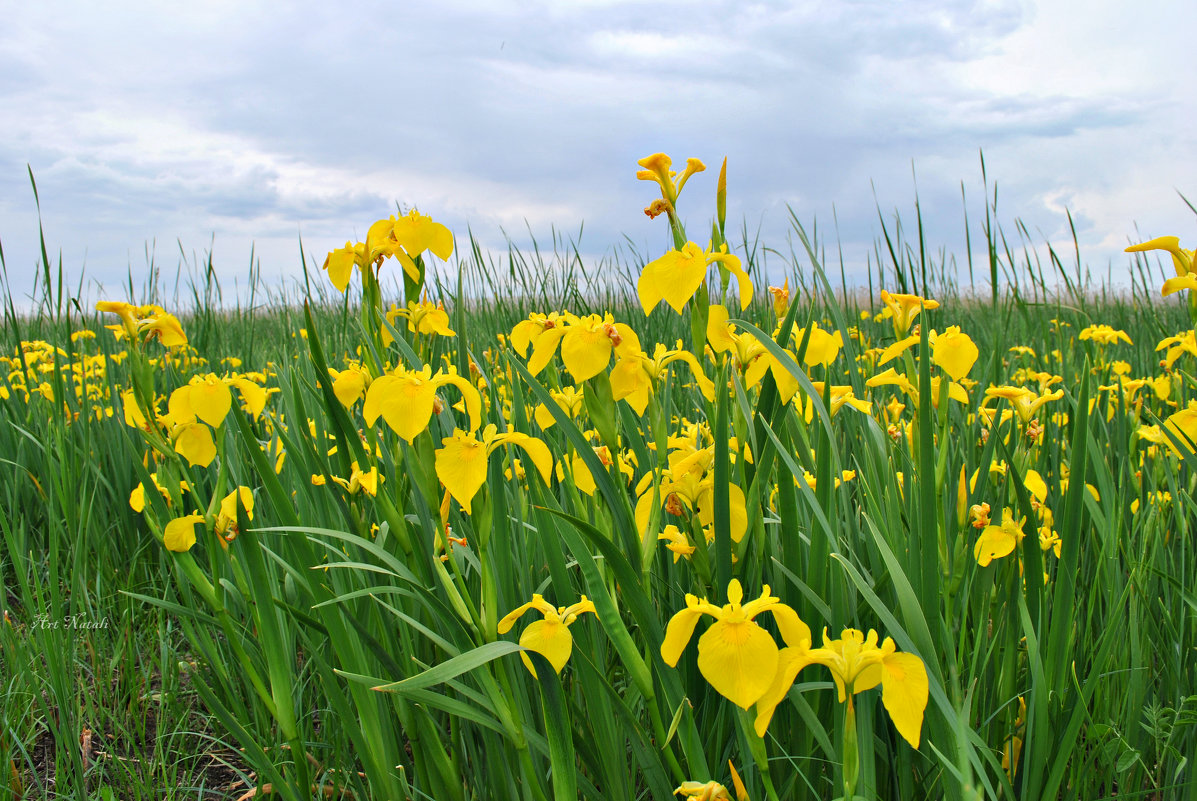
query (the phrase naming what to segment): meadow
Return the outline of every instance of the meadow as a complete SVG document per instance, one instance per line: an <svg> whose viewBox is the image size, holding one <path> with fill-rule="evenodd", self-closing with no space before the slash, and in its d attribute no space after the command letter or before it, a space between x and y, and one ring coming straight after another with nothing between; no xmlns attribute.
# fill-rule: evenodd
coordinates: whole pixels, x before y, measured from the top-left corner
<svg viewBox="0 0 1197 801"><path fill-rule="evenodd" d="M131 277L123 299L85 304L45 245L32 314L6 290L0 376L0 799L612 799L1197 799L1197 558L1193 546L1197 476L1197 264L1172 236L1143 244L1125 285L1092 276L1080 253L1032 247L1024 225L1002 228L992 194L969 233L987 257L956 260L926 244L921 219L885 221L864 284L848 285L838 251L795 218L788 243L763 243L727 228L724 172L713 200L685 187L702 162L679 169L660 153L639 162L650 216L672 235L673 249L643 254L624 248L588 267L565 239L495 258L415 210L389 217L306 271L300 291L260 286L227 302L210 263L169 296L155 276ZM687 232L681 218L711 220Z"/></svg>

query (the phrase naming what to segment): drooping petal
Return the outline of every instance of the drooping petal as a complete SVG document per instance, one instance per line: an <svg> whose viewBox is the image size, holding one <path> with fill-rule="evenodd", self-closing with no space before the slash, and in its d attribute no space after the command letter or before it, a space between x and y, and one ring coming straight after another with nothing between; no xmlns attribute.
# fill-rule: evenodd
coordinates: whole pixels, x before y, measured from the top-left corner
<svg viewBox="0 0 1197 801"><path fill-rule="evenodd" d="M207 467L215 458L217 451L210 429L202 423L195 422L185 424L176 429L177 434L174 444L175 451L187 459L190 465L194 466Z"/></svg>
<svg viewBox="0 0 1197 801"><path fill-rule="evenodd" d="M670 666L676 666L678 660L692 636L699 619L703 615L703 610L688 604L694 596L687 596L687 607L675 613L668 623L660 651L663 661Z"/></svg>
<svg viewBox="0 0 1197 801"><path fill-rule="evenodd" d="M571 471L575 487L580 491L589 496L593 496L597 486L594 477L583 459L579 455L574 455L570 462Z"/></svg>
<svg viewBox="0 0 1197 801"><path fill-rule="evenodd" d="M411 444L417 435L428 428L435 405L435 385L425 378L413 376L401 376L392 384L385 385L388 390L381 400L380 408L384 421L401 437Z"/></svg>
<svg viewBox="0 0 1197 801"><path fill-rule="evenodd" d="M145 415L142 411L139 403L133 390L129 389L122 392L121 397L125 421L130 427L138 428L142 428L147 424L147 419Z"/></svg>
<svg viewBox="0 0 1197 801"><path fill-rule="evenodd" d="M1046 502L1047 496L1047 486L1045 481L1037 471L1033 470L1028 470L1024 479L1024 483L1027 489L1042 503Z"/></svg>
<svg viewBox="0 0 1197 801"><path fill-rule="evenodd" d="M523 647L540 654L549 660L558 675L567 662L572 651L572 636L567 627L557 619L547 618L532 623L522 632L519 643ZM532 662L524 653L520 655L531 674L536 675Z"/></svg>
<svg viewBox="0 0 1197 801"><path fill-rule="evenodd" d="M920 340L920 336L910 336L895 342L884 349L878 357L876 363L878 367L887 363L915 345L919 344ZM892 372L892 368L886 372Z"/></svg>
<svg viewBox="0 0 1197 801"><path fill-rule="evenodd" d="M164 530L164 544L167 549L176 552L186 552L195 544L196 540L194 529L195 524L204 521L203 515L194 514L172 520L167 523Z"/></svg>
<svg viewBox="0 0 1197 801"><path fill-rule="evenodd" d="M145 488L143 483L139 483L130 494L129 500L129 504L132 510L138 513L143 512L145 504Z"/></svg>
<svg viewBox="0 0 1197 801"><path fill-rule="evenodd" d="M716 253L711 255L712 259L721 262L737 279L739 296L742 310L746 310L751 303L754 291L750 278L742 268L739 258L733 254L720 254Z"/></svg>
<svg viewBox="0 0 1197 801"><path fill-rule="evenodd" d="M374 380L367 391L362 413L367 425L373 426L381 414L383 400L395 391L395 385L398 381L398 377L391 375L384 375Z"/></svg>
<svg viewBox="0 0 1197 801"><path fill-rule="evenodd" d="M783 640L788 646L798 648L809 648L812 641L812 634L810 628L799 616L795 610L783 603L777 603L768 608L775 620Z"/></svg>
<svg viewBox="0 0 1197 801"><path fill-rule="evenodd" d="M223 498L220 504L220 516L231 521L236 521L238 505L245 510L247 520L252 520L254 504L252 492L247 486L240 486Z"/></svg>
<svg viewBox="0 0 1197 801"><path fill-rule="evenodd" d="M779 651L772 637L754 622L746 620L718 620L699 639L698 647L699 653L697 664L701 673L717 692L743 709L748 709L761 698L773 683L779 659Z"/></svg>
<svg viewBox="0 0 1197 801"><path fill-rule="evenodd" d="M540 595L534 595L532 600L518 607L507 614L498 622L497 629L497 633L502 635L507 633L521 616L531 609L540 609L547 604Z"/></svg>
<svg viewBox="0 0 1197 801"><path fill-rule="evenodd" d="M809 335L807 349L804 355L804 363L809 367L817 365L828 366L834 361L843 345L842 334L838 331L831 332L822 330L817 323L812 323L813 327ZM805 331L795 333L795 341L800 343Z"/></svg>
<svg viewBox="0 0 1197 801"><path fill-rule="evenodd" d="M348 410L357 400L361 398L366 389L366 374L359 370L350 369L338 373L332 385L333 391L340 403Z"/></svg>
<svg viewBox="0 0 1197 801"><path fill-rule="evenodd" d="M929 683L924 662L914 654L895 652L884 657L881 664L882 701L898 731L916 750L919 746L921 727L929 693Z"/></svg>
<svg viewBox="0 0 1197 801"><path fill-rule="evenodd" d="M601 328L593 330L581 325L568 327L561 342L561 353L562 361L573 377L576 383L580 383L602 372L610 361L613 346L610 338Z"/></svg>
<svg viewBox="0 0 1197 801"><path fill-rule="evenodd" d="M219 428L231 408L232 398L228 386L222 381L214 376L209 376L204 380L190 385L190 400L191 408L199 419L207 423L214 428Z"/></svg>
<svg viewBox="0 0 1197 801"><path fill-rule="evenodd" d="M435 469L438 477L453 497L459 502L466 513L470 513L472 499L485 482L487 471L487 449L482 443L469 436L459 434L443 440L443 448L435 451Z"/></svg>
<svg viewBox="0 0 1197 801"><path fill-rule="evenodd" d="M264 409L267 398L266 390L254 382L244 378L237 377L229 380L229 385L236 387L241 395L243 409L255 417L259 417Z"/></svg>
<svg viewBox="0 0 1197 801"><path fill-rule="evenodd" d="M728 310L722 305L713 304L708 308L707 339L715 353L735 351L737 341L727 322L729 318Z"/></svg>
<svg viewBox="0 0 1197 801"><path fill-rule="evenodd" d="M733 542L738 543L742 540L747 530L747 519L746 502L743 490L734 484L728 484L730 534ZM713 525L714 519L714 501L713 486L708 486L699 494L697 502L700 521L703 526Z"/></svg>
<svg viewBox="0 0 1197 801"><path fill-rule="evenodd" d="M488 453L501 444L513 444L523 448L533 462L546 484L550 482L553 462L551 452L542 440L519 432L511 433L495 436L487 450Z"/></svg>
<svg viewBox="0 0 1197 801"><path fill-rule="evenodd" d="M626 400L639 416L643 416L649 402L651 393L651 382L644 368L642 359L634 357L626 359L620 359L610 373L613 400Z"/></svg>
<svg viewBox="0 0 1197 801"><path fill-rule="evenodd" d="M756 702L756 715L754 727L758 736L763 737L778 705L784 699L800 671L812 663L807 647L788 647L781 650L779 654L777 669L772 681L764 693Z"/></svg>
<svg viewBox="0 0 1197 801"><path fill-rule="evenodd" d="M968 336L954 326L937 336L933 348L933 362L948 373L953 382L958 382L970 372L979 355L978 348Z"/></svg>
<svg viewBox="0 0 1197 801"><path fill-rule="evenodd" d="M989 565L994 558L1001 558L1012 553L1017 543L1014 535L1003 526L995 525L985 526L974 548L974 555L979 565L983 567Z"/></svg>
<svg viewBox="0 0 1197 801"><path fill-rule="evenodd" d="M348 286L356 260L355 248L350 242L346 242L346 247L334 250L327 255L323 267L327 272L330 279L338 291L345 292Z"/></svg>
<svg viewBox="0 0 1197 801"><path fill-rule="evenodd" d="M646 315L652 311L661 300L665 301L680 315L686 304L698 290L705 277L707 265L706 255L695 243L687 243L682 250L671 250L659 258L645 265L638 280L637 293Z"/></svg>
<svg viewBox="0 0 1197 801"><path fill-rule="evenodd" d="M1197 291L1197 274L1189 273L1184 275L1166 280L1161 288L1162 296L1168 296L1182 290L1190 290Z"/></svg>
<svg viewBox="0 0 1197 801"><path fill-rule="evenodd" d="M191 386L187 385L178 388L173 391L168 400L168 413L173 424L179 425L196 421L196 416L191 404Z"/></svg>
<svg viewBox="0 0 1197 801"><path fill-rule="evenodd" d="M433 384L438 387L447 384L453 385L461 392L465 408L470 420L470 427L469 431L473 432L479 427L481 419L481 398L478 390L463 377L456 375L444 375L434 378Z"/></svg>
<svg viewBox="0 0 1197 801"><path fill-rule="evenodd" d="M536 338L533 348L533 352L528 362L528 371L535 376L550 362L557 348L566 332L566 327L557 327L546 331Z"/></svg>

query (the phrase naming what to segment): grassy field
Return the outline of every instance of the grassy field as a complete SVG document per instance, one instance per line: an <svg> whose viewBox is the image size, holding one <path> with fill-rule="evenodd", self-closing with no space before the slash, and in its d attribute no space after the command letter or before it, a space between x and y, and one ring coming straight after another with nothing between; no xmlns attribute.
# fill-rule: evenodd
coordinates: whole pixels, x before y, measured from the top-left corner
<svg viewBox="0 0 1197 801"><path fill-rule="evenodd" d="M969 235L989 252L983 262L936 257L899 225L882 231L865 285L849 287L835 258L795 220L792 248L728 234L716 196L712 247L677 221L681 179L652 157L641 174L662 197L650 206L677 246L666 254L620 251L588 268L565 240L493 260L418 214L375 223L366 241L309 270L301 296L265 291L224 304L211 268L168 300L152 276L128 303L80 304L47 257L31 315L6 292L0 378L0 682L0 799L635 799L696 798L1197 799L1197 571L1193 544L1197 422L1192 253L1141 252L1125 290L1094 280L1076 254L1015 249L990 214Z"/></svg>

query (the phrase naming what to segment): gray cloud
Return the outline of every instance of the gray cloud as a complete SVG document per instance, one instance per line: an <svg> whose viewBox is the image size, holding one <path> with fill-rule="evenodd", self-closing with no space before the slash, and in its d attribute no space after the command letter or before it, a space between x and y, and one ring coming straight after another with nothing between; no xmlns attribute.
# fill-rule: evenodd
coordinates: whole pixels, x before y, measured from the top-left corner
<svg viewBox="0 0 1197 801"><path fill-rule="evenodd" d="M788 208L830 233L833 207L849 265L865 265L879 230L878 215L913 214L912 162L928 238L963 257L962 180L974 223L982 212L978 151L1001 188L1001 209L1057 243L1068 232L1064 208L1071 208L1087 255L1101 263L1114 258L1138 218L1150 234L1190 231L1192 220L1172 190L1193 185L1194 122L1184 90L1180 41L1129 41L1117 2L1086 2L1084 17L1064 6L1005 0L847 3L528 3L359 4L350 13L322 4L206 4L166 9L150 4L96 8L79 3L69 14L29 4L14 10L0 40L0 112L12 122L0 144L0 238L18 290L36 259L36 220L25 164L37 174L48 232L71 272L86 260L91 278L115 284L143 259L145 241L182 242L186 251L215 243L221 275L242 275L252 242L268 276L296 275L299 234L317 259L399 205L417 205L464 236L468 224L486 246L502 249L504 231L521 243L585 223L584 252L599 257L629 237L647 252L666 246L663 232L641 214L653 187L634 181L635 159L659 150L709 162L682 200L694 232L708 224L718 159L729 156L730 213L782 248L789 231Z"/></svg>

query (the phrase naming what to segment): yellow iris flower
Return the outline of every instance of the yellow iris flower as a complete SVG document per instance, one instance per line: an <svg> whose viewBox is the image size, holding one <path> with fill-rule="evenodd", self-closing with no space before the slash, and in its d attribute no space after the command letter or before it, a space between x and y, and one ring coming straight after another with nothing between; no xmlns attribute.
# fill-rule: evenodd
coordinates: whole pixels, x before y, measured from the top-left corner
<svg viewBox="0 0 1197 801"><path fill-rule="evenodd" d="M400 368L371 382L367 391L363 408L363 417L367 425L373 426L379 416L402 438L410 443L427 428L437 405L437 389L446 385L453 385L461 392L470 421L470 432L477 429L481 416L481 399L477 390L465 379L454 373L437 372L434 376L429 365L419 370L407 370Z"/></svg>
<svg viewBox="0 0 1197 801"><path fill-rule="evenodd" d="M694 242L688 242L679 250L671 250L661 257L645 265L637 282L637 293L646 316L664 299L677 313L681 314L687 302L691 300L704 281L709 266L714 263L721 263L737 278L742 308L747 308L751 301L753 290L751 281L742 268L739 258L726 251L726 244L716 251L709 247L704 251Z"/></svg>
<svg viewBox="0 0 1197 801"><path fill-rule="evenodd" d="M919 296L908 294L891 293L882 289L880 297L886 308L876 319L887 317L891 318L897 339L903 339L908 335L915 319L924 309L929 310L937 309L940 304L936 301L923 298Z"/></svg>
<svg viewBox="0 0 1197 801"><path fill-rule="evenodd" d="M520 432L498 433L497 426L490 424L484 429L481 441L459 430L442 441L443 447L435 452L435 469L438 477L452 496L460 503L465 512L470 513L472 500L486 480L488 456L495 450L505 444L518 445L527 453L547 484L550 480L553 460L551 453L543 441Z"/></svg>
<svg viewBox="0 0 1197 801"><path fill-rule="evenodd" d="M988 566L994 558L1002 558L1013 552L1015 548L1025 535L1023 529L1025 519L1016 519L1012 510L1003 509L1002 525L989 525L984 528L974 547L974 555L979 565L983 567Z"/></svg>
<svg viewBox="0 0 1197 801"><path fill-rule="evenodd" d="M859 629L844 629L839 640L831 640L824 628L822 648L812 649L810 628L800 620L796 624L780 630L787 645L781 652L773 682L757 703L756 731L762 738L777 707L784 698L800 671L811 664L820 664L830 670L837 689L840 702L850 701L854 694L882 685L882 702L898 731L914 748L918 748L923 717L929 694L929 683L924 663L916 655L898 652L892 638L887 637L878 647L878 633L871 629L866 637Z"/></svg>
<svg viewBox="0 0 1197 801"><path fill-rule="evenodd" d="M664 375L669 364L681 360L689 366L704 396L709 400L714 400L715 392L714 384L706 377L696 357L689 351L682 349L680 341L676 350L668 350L665 345L658 343L651 358L639 349L622 355L610 375L613 398L617 400L625 399L638 415L643 415L656 384Z"/></svg>
<svg viewBox="0 0 1197 801"><path fill-rule="evenodd" d="M1063 397L1063 391L1037 393L1032 390L1020 387L1003 386L988 388L985 393L987 399L996 397L1008 400L1024 425L1030 421L1036 413L1045 403L1057 400Z"/></svg>
<svg viewBox="0 0 1197 801"><path fill-rule="evenodd" d="M718 607L691 594L686 594L686 607L675 614L669 621L660 653L666 664L674 667L691 638L699 620L705 614L717 619L699 639L697 664L703 676L717 692L743 709L748 709L770 689L779 661L779 649L771 636L752 619L766 611L771 612L784 637L797 640L805 627L795 611L770 594L770 588L765 584L761 597L742 605L743 591L739 580L733 578L727 589L728 605Z"/></svg>
<svg viewBox="0 0 1197 801"><path fill-rule="evenodd" d="M442 336L457 336L449 326L449 316L442 303L422 302L409 301L406 308L400 309L395 303L386 314L386 319L393 327L400 317L407 319L408 330L422 334L434 334ZM382 337L384 345L388 345L394 340L389 331L384 327Z"/></svg>
<svg viewBox="0 0 1197 801"><path fill-rule="evenodd" d="M567 628L583 613L597 614L594 604L583 594L579 602L567 607L553 607L538 594L534 594L531 600L509 613L498 623L497 632L502 635L509 631L517 619L530 610L535 609L543 614L543 619L532 623L521 634L519 644L526 649L540 654L548 660L559 675L572 653L573 638ZM536 673L532 663L526 654L521 653L521 659L535 678Z"/></svg>
<svg viewBox="0 0 1197 801"><path fill-rule="evenodd" d="M529 373L536 375L547 366L560 346L562 360L575 382L581 383L597 375L607 367L613 353L620 356L640 351L639 337L626 324L614 322L614 316L593 314L581 318L567 314L556 321L544 320L539 334L535 333L536 323L532 323L533 329L524 328L521 334L527 334L528 342L534 341L532 354L528 362ZM516 345L516 333L513 329L513 345ZM521 335L521 344L525 341Z"/></svg>
<svg viewBox="0 0 1197 801"><path fill-rule="evenodd" d="M424 251L430 250L442 260L448 259L453 251L453 235L447 227L412 209L409 213L398 218L392 216L388 219L376 221L368 230L364 249L368 264L393 256L399 261L407 275L413 280L418 280L419 272L414 262Z"/></svg>
<svg viewBox="0 0 1197 801"><path fill-rule="evenodd" d="M1096 324L1085 327L1079 334L1079 339L1092 341L1104 345L1110 345L1122 341L1128 344L1134 344L1125 332L1104 324Z"/></svg>

